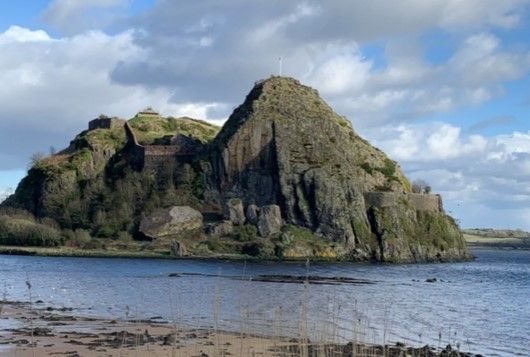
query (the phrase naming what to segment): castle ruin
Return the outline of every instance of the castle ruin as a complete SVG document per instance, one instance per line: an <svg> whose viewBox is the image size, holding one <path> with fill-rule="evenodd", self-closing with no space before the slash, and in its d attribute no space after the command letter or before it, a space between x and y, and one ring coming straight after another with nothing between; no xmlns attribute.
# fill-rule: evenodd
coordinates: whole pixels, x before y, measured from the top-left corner
<svg viewBox="0 0 530 357"><path fill-rule="evenodd" d="M103 114L101 114L98 118L91 120L88 125L88 130L90 131L98 129L106 129L123 128L125 124L126 121L124 119L120 119L116 117L109 117Z"/></svg>
<svg viewBox="0 0 530 357"><path fill-rule="evenodd" d="M169 163L179 162L177 163L188 162L196 155L202 151L204 146L201 142L186 135L178 134L171 138L169 145L144 145L140 144L134 130L126 120L113 117L112 118L102 114L97 118L90 121L88 126L88 130L124 128L127 140L126 149L131 163L137 170L152 169L158 169ZM141 116L159 116L159 113L149 107L136 114L136 117Z"/></svg>

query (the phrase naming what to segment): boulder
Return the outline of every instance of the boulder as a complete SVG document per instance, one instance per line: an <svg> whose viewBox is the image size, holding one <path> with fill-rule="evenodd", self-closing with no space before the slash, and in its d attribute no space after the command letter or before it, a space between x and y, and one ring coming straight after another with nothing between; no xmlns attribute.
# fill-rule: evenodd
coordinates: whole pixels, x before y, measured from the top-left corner
<svg viewBox="0 0 530 357"><path fill-rule="evenodd" d="M260 207L259 214L257 225L259 235L263 237L267 237L275 233L279 233L283 224L280 207L277 205L268 205Z"/></svg>
<svg viewBox="0 0 530 357"><path fill-rule="evenodd" d="M235 225L243 225L245 222L245 217L243 205L241 199L237 198L232 198L227 200L224 208L224 214L225 218L231 221Z"/></svg>
<svg viewBox="0 0 530 357"><path fill-rule="evenodd" d="M170 252L172 256L181 257L185 255L186 255L186 250L184 246L181 242L175 240L171 242L170 251Z"/></svg>
<svg viewBox="0 0 530 357"><path fill-rule="evenodd" d="M153 239L177 235L194 231L201 230L203 223L203 217L200 212L188 206L174 206L174 207L158 210L141 220L139 230L147 237Z"/></svg>
<svg viewBox="0 0 530 357"><path fill-rule="evenodd" d="M233 226L232 221L228 220L224 220L222 221L208 224L206 227L205 231L207 235L214 236L226 236L232 233L233 231Z"/></svg>
<svg viewBox="0 0 530 357"><path fill-rule="evenodd" d="M247 206L246 211L246 218L248 223L255 225L258 223L259 208L255 204L251 204Z"/></svg>

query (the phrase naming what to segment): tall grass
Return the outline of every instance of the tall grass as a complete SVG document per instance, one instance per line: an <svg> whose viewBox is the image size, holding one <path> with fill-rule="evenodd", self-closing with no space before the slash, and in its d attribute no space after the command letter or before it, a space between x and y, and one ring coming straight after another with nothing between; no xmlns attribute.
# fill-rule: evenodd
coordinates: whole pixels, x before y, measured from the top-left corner
<svg viewBox="0 0 530 357"><path fill-rule="evenodd" d="M257 286L246 277L247 267L245 263L239 286L239 321L226 321L223 317L223 284L219 272L210 306L204 308L212 313L207 317L211 324L205 329L201 314L188 317L182 307L188 302L182 289L174 289L174 282L179 280L169 280L166 303L169 303L173 338L171 342L171 356L186 356L182 347L187 343L195 343L193 355L200 356L203 349L208 348L207 356L227 356L223 342L227 334L232 334L234 343L232 349L238 356L251 356L261 351L269 351L264 355L311 357L335 357L345 355L364 357L373 356L394 356L396 351L391 351L392 330L394 322L393 313L393 300L384 301L379 304L383 310L382 319L379 324L383 329L377 333L371 326L370 311L361 311L353 297L349 306L351 313L345 309L344 294L338 289L333 289L322 306L316 306L312 298L322 289L314 289L308 278L310 274L310 265L306 263L306 278L302 285L292 285L299 289L300 295L295 308L298 313L297 322L287 316L293 316L293 311L286 311L281 303L271 311L262 311L253 299L256 295L247 293ZM438 350L447 342L459 350L466 340L469 350L472 344L458 331L451 329L439 334ZM125 328L136 326L134 319L142 315L142 311L136 306L126 306L123 316ZM26 283L30 304L31 347L35 346L33 335L33 323L32 286L28 278ZM212 345L200 345L197 339L186 337L194 332L198 335L205 334ZM137 334L134 341L136 355L141 355L140 342L141 335ZM411 355L419 357L429 354L417 350ZM423 331L418 331L418 343L423 344ZM224 331L235 325L240 329L232 333ZM3 300L6 300L7 291L4 284ZM124 334L122 344L126 343Z"/></svg>

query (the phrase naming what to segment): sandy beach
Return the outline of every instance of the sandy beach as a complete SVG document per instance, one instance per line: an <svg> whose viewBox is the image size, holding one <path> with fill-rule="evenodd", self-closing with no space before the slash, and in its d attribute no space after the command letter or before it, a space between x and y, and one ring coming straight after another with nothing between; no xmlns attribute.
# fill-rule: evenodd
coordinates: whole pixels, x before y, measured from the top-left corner
<svg viewBox="0 0 530 357"><path fill-rule="evenodd" d="M429 346L418 348L409 347L402 344L390 346L371 345L360 343L337 344L333 343L314 343L308 340L243 334L216 330L213 326L207 329L193 329L176 326L161 320L157 317L139 321L121 321L77 315L72 315L72 310L67 308L57 309L40 307L38 303L32 305L22 302L0 302L0 356L65 356L69 357L82 356L195 356L199 357L218 356L380 356L481 356L457 351L449 346L440 352Z"/></svg>

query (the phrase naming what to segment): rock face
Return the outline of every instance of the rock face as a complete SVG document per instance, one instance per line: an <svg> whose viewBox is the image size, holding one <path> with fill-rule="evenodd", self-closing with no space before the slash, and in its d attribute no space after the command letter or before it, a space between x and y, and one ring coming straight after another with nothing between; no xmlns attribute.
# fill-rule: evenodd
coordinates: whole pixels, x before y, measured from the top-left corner
<svg viewBox="0 0 530 357"><path fill-rule="evenodd" d="M412 261L466 258L467 252L457 226L442 210L424 212L419 216L415 207L417 199L411 196L410 184L397 164L354 132L348 120L338 115L319 97L318 92L290 78L273 77L255 85L242 105L235 110L213 142L210 160L215 184L221 193L241 198L244 206L251 205L263 206L278 205L283 218L287 223L308 228L323 239L339 243L349 248L352 259L370 259L390 261ZM404 194L392 207L382 208L374 215L365 201L364 193L374 191Z"/></svg>
<svg viewBox="0 0 530 357"><path fill-rule="evenodd" d="M205 230L207 235L214 236L226 236L232 233L233 231L233 226L232 221L228 220L224 220L222 221L208 224Z"/></svg>
<svg viewBox="0 0 530 357"><path fill-rule="evenodd" d="M263 237L268 237L274 234L279 233L283 225L283 221L281 215L280 207L276 205L267 205L260 208L259 215L257 223L257 227L259 235Z"/></svg>
<svg viewBox="0 0 530 357"><path fill-rule="evenodd" d="M141 220L139 231L147 237L153 239L161 238L169 236L174 236L199 230L201 230L203 225L203 218L200 212L188 206L175 206L168 209L161 209L146 217Z"/></svg>
<svg viewBox="0 0 530 357"><path fill-rule="evenodd" d="M245 222L245 217L243 205L241 199L235 198L230 198L226 203L224 210L224 215L226 219L230 221L235 225L243 225Z"/></svg>
<svg viewBox="0 0 530 357"><path fill-rule="evenodd" d="M246 218L249 223L255 225L258 223L259 208L254 204L249 204L246 209Z"/></svg>

